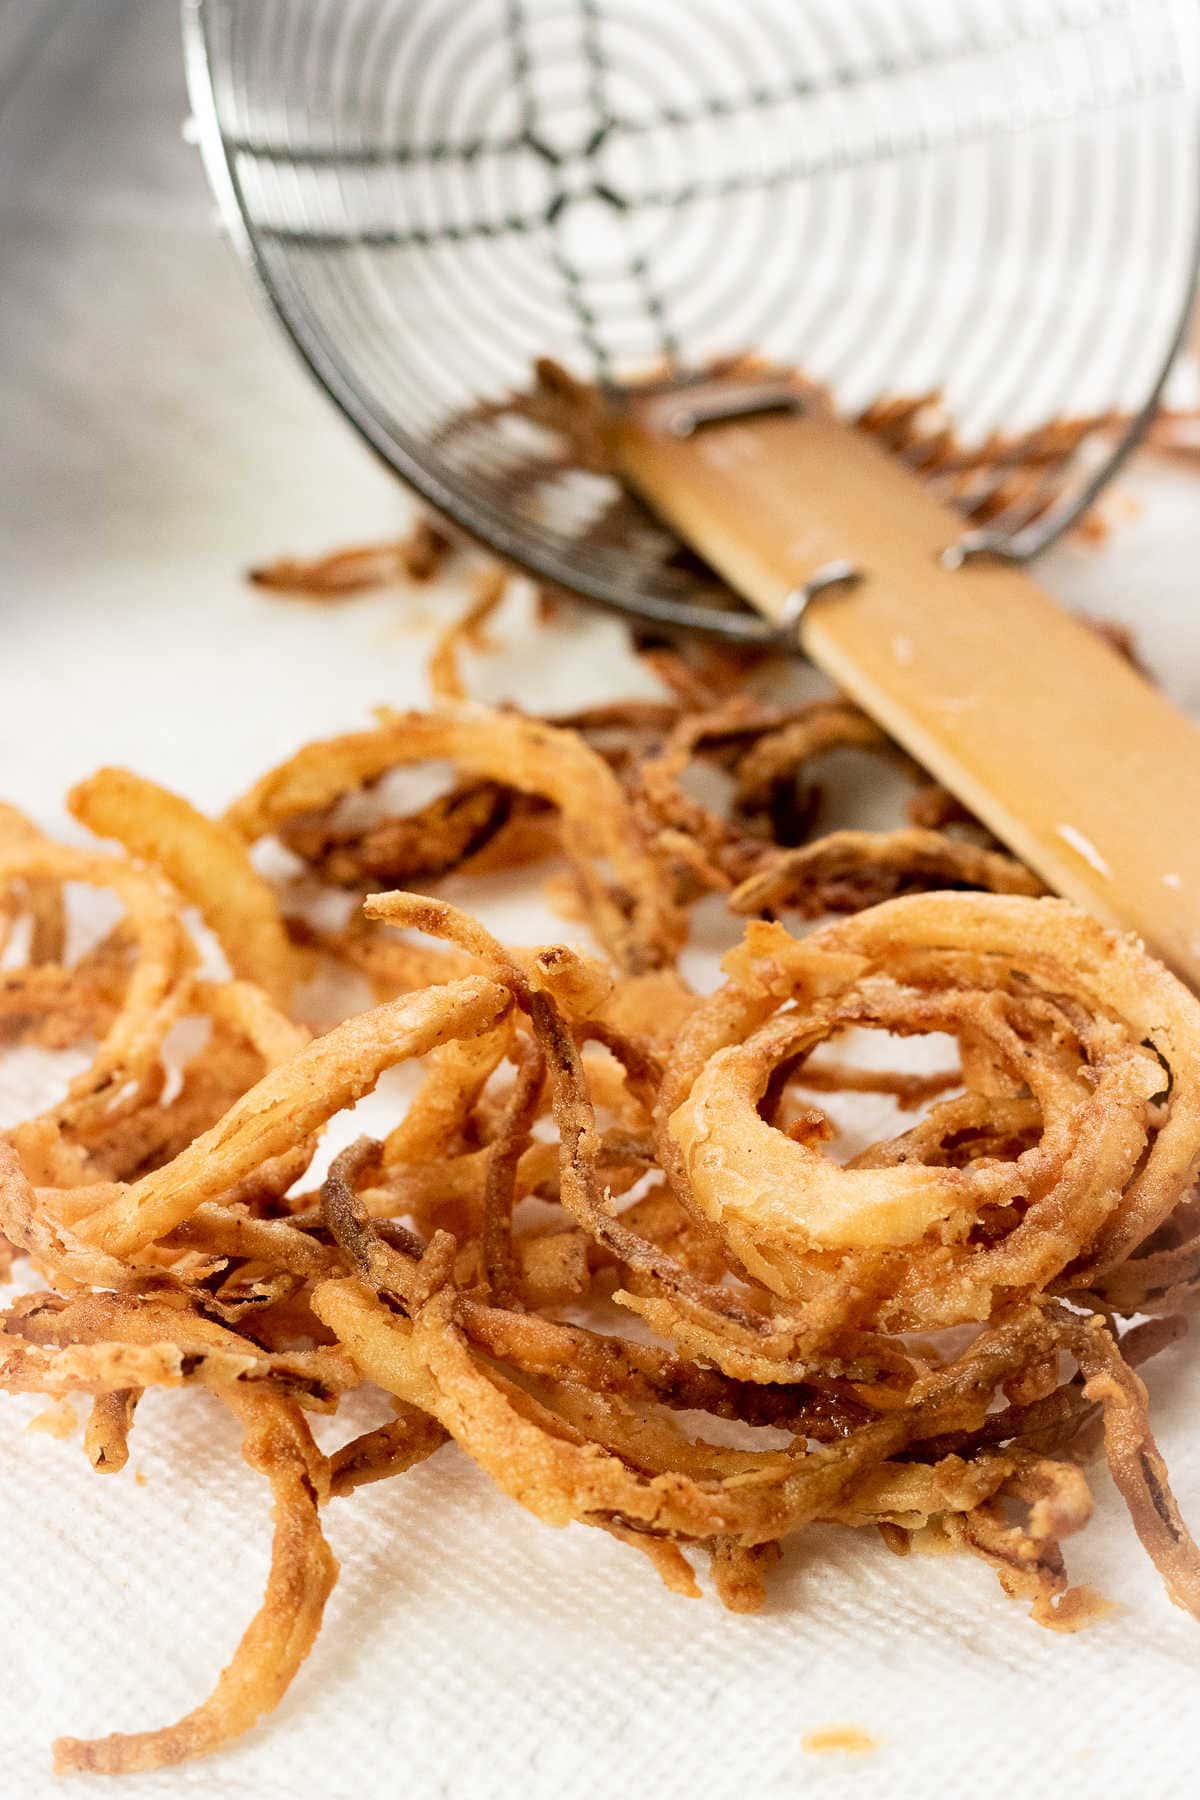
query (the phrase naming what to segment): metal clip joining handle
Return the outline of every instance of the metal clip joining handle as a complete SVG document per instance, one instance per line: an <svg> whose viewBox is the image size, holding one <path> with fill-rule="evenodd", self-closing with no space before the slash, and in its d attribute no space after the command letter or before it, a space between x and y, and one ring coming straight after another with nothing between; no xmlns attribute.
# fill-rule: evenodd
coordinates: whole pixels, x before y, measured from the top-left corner
<svg viewBox="0 0 1200 1800"><path fill-rule="evenodd" d="M981 529L967 533L944 549L937 558L940 566L949 571L956 571L971 562L988 556L1009 564L1017 564L1024 560L1011 546L1006 536L987 530Z"/></svg>
<svg viewBox="0 0 1200 1800"><path fill-rule="evenodd" d="M864 572L845 559L837 559L822 566L802 585L794 589L786 596L778 616L778 640L789 648L794 648L796 633L811 601L819 594L838 585L854 586L864 579Z"/></svg>
<svg viewBox="0 0 1200 1800"><path fill-rule="evenodd" d="M679 440L686 440L706 426L778 413L799 414L807 409L810 400L791 377L771 377L739 381L705 380L669 387L656 394L636 396L656 428Z"/></svg>

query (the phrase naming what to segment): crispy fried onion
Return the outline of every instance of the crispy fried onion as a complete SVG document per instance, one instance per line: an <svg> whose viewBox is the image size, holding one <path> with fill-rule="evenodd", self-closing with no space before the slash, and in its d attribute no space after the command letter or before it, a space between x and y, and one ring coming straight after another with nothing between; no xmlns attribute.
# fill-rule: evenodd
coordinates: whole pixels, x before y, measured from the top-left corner
<svg viewBox="0 0 1200 1800"><path fill-rule="evenodd" d="M353 1195L353 1174L370 1146L358 1146L336 1165L325 1188L326 1217L362 1278L323 1284L314 1293L314 1308L371 1380L432 1417L515 1499L549 1524L579 1521L674 1549L659 1571L676 1592L696 1591L681 1546L708 1550L723 1599L737 1611L761 1602L761 1553L775 1550L781 1537L819 1519L886 1528L904 1543L935 1521L997 1568L1008 1591L1028 1598L1037 1622L1072 1631L1103 1609L1088 1589L1069 1590L1059 1543L1088 1522L1091 1498L1079 1470L1022 1447L1023 1410L1011 1408L987 1450L966 1460L955 1447L986 1430L996 1393L1063 1347L1078 1355L1082 1377L1096 1363L1123 1373L1111 1390L1089 1378L1083 1398L1103 1403L1113 1434L1148 1440L1143 1393L1103 1322L1032 1307L981 1333L971 1347L947 1364L916 1373L907 1393L881 1414L857 1411L851 1395L827 1408L819 1388L747 1389L656 1349L492 1308L448 1286L446 1247L435 1242L422 1258L405 1255L382 1242ZM1109 1452L1146 1544L1179 1603L1195 1609L1200 1556L1181 1522L1159 1460L1138 1474L1123 1443ZM780 1450L734 1450L686 1434L670 1419L670 1409L704 1407L721 1416L772 1421L792 1434ZM1002 1501L1027 1503L1027 1525L1009 1522ZM746 1391L771 1398L759 1411L745 1405Z"/></svg>
<svg viewBox="0 0 1200 1800"><path fill-rule="evenodd" d="M268 1388L254 1389L223 1389L222 1397L243 1426L245 1461L269 1480L274 1504L274 1528L269 1575L263 1601L209 1698L173 1725L145 1732L112 1734L99 1739L60 1738L53 1747L56 1773L124 1774L172 1766L211 1752L249 1729L280 1700L314 1642L339 1568L320 1527L318 1505L327 1486L327 1468L295 1403Z"/></svg>
<svg viewBox="0 0 1200 1800"><path fill-rule="evenodd" d="M685 1197L717 1228L740 1262L777 1295L821 1309L838 1289L840 1322L893 1330L929 1328L989 1317L1003 1301L1056 1282L1067 1292L1135 1247L1180 1203L1200 1159L1200 1005L1133 942L1108 933L1064 902L939 894L895 901L798 941L778 927L752 927L745 946L725 960L730 980L686 1025L659 1092L659 1116L666 1152ZM1022 1102L1038 1121L1032 1141L1008 1157L967 1145L963 1159L945 1152L967 1120L957 1100L936 1104L914 1136L867 1152L843 1169L811 1143L786 1138L757 1109L775 1069L798 1065L819 1042L853 1025L900 1033L947 1031L960 1039L969 1104L990 1094Z"/></svg>
<svg viewBox="0 0 1200 1800"><path fill-rule="evenodd" d="M209 1037L181 1066L173 1098L162 1098L169 1072L160 1058L147 1062L139 1078L106 1105L77 1107L71 1101L13 1128L7 1135L29 1177L46 1190L58 1190L35 1231L12 1182L0 1178L0 1208L6 1213L9 1239L41 1258L44 1266L71 1281L66 1264L55 1253L51 1224L68 1225L98 1203L106 1181L129 1180L164 1165L209 1127L264 1073L295 1054L308 1039L308 1032L278 1011L258 986L240 981L217 983L189 980L174 1000L180 1015L208 1021ZM293 1142L277 1159L257 1166L251 1181L256 1192L283 1191L311 1158L312 1143ZM120 1286L117 1268L80 1277Z"/></svg>
<svg viewBox="0 0 1200 1800"><path fill-rule="evenodd" d="M261 779L227 814L227 822L249 842L276 831L298 816L322 811L343 796L369 785L393 768L425 761L449 761L462 771L549 799L560 813L562 838L596 935L623 972L635 973L669 964L683 939L684 922L671 898L661 869L645 848L629 803L608 765L578 734L515 714L466 708L438 713L387 714L378 729L313 743Z"/></svg>
<svg viewBox="0 0 1200 1800"><path fill-rule="evenodd" d="M270 1352L201 1311L196 1303L175 1292L147 1297L93 1292L69 1300L50 1293L28 1296L0 1317L0 1384L14 1391L65 1393L75 1386L97 1394L120 1392L132 1387L171 1386L197 1382L220 1391L233 1384L269 1384L311 1410L333 1411L337 1395L355 1384L353 1371L339 1352L323 1349ZM76 1369L89 1371L86 1383L75 1381Z"/></svg>
<svg viewBox="0 0 1200 1800"><path fill-rule="evenodd" d="M324 1215L360 1279L322 1284L314 1293L314 1308L371 1380L432 1415L516 1498L553 1524L576 1518L684 1541L732 1540L746 1547L771 1541L813 1518L836 1516L839 1499L861 1471L925 1435L980 1428L997 1381L1024 1360L1032 1342L1043 1356L1051 1339L1036 1308L937 1375L918 1375L912 1386L922 1418L900 1406L854 1430L855 1400L847 1395L843 1428L829 1432L838 1415L800 1385L763 1392L684 1363L673 1353L500 1309L454 1290L451 1244L439 1237L418 1257L383 1240L354 1191L355 1179L376 1149L365 1140L336 1161L323 1190ZM786 1451L733 1451L690 1441L655 1409L702 1406L727 1415L792 1426L795 1439ZM897 1490L918 1490L921 1477L896 1474ZM502 1361L522 1376L519 1384L493 1366ZM810 1434L824 1442L814 1455L807 1447Z"/></svg>
<svg viewBox="0 0 1200 1800"><path fill-rule="evenodd" d="M282 557L249 570L249 581L260 587L324 601L337 601L396 581L428 582L436 579L453 545L440 524L422 514L403 538L351 546L312 558Z"/></svg>
<svg viewBox="0 0 1200 1800"><path fill-rule="evenodd" d="M0 893L76 883L112 890L125 908L125 918L106 944L74 971L59 973L64 992L73 987L92 998L77 1020L81 1036L95 1022L105 1026L90 1066L71 1082L66 1098L33 1121L12 1131L12 1141L86 1143L87 1134L109 1124L118 1113L131 1111L146 1097L160 1076L162 1043L189 996L196 955L172 895L157 874L128 862L72 849L32 836L22 840L0 838ZM126 968L126 947L134 952ZM63 969L58 963L39 967Z"/></svg>
<svg viewBox="0 0 1200 1800"><path fill-rule="evenodd" d="M759 737L739 763L737 774L737 808L746 817L778 806L782 789L793 788L804 779L812 762L838 749L855 749L888 759L909 770L913 765L876 723L848 700L818 701ZM812 809L806 804L801 810L805 815Z"/></svg>
<svg viewBox="0 0 1200 1800"><path fill-rule="evenodd" d="M584 1522L642 1554L674 1594L697 1596L701 1571L730 1610L755 1611L784 1538L816 1522L877 1530L895 1553L952 1543L983 1559L1042 1626L1073 1631L1104 1605L1068 1580L1062 1546L1091 1512L1079 1459L1101 1442L1138 1534L1177 1604L1200 1614L1200 1565L1151 1432L1139 1366L1176 1339L1200 1284L1200 1005L1140 950L1057 901L1031 897L1032 878L991 851L922 832L794 846L810 827L809 760L839 743L893 756L877 730L841 701L782 712L742 699L735 667L655 654L673 700L593 709L562 725L463 705L458 653L499 593L497 581L439 644L436 679L454 706L304 749L214 824L154 785L108 770L76 792L77 812L137 861L58 850L19 815L0 808L0 1037L87 1048L94 1062L60 1103L0 1139L0 1250L24 1253L54 1290L17 1299L0 1318L0 1389L91 1400L84 1450L97 1472L126 1468L143 1390L204 1386L239 1416L248 1459L272 1484L276 1532L265 1600L208 1701L166 1730L58 1744L59 1768L112 1772L161 1767L217 1748L275 1705L311 1645L335 1572L318 1508L413 1467L451 1438L508 1494L548 1523ZM445 871L512 848L521 818L562 845L611 963L558 946L513 951L444 900L390 891L338 928L282 918L246 847L272 831L305 853L308 873L360 888L375 864ZM725 961L726 985L702 1000L674 966L687 901L745 878L754 905L826 910L937 881L1015 890L899 897L801 939L759 920ZM334 808L394 766L423 759L455 764L459 786L422 815L344 838ZM416 1097L304 1192L303 1177L328 1123L406 1057L424 1059ZM364 974L379 1003L314 1040L285 1010L314 946ZM927 1075L857 1065L844 1033L952 1035L960 1065ZM321 1456L304 1420L367 1380L390 1396L392 1416ZM126 915L99 945L68 962L65 891L80 880L113 888ZM859 1091L908 1116L844 1165L831 1155L841 1097ZM236 979L201 981L180 907L195 903L220 939ZM728 818L692 801L683 777L696 756L733 778ZM612 1302L635 1317L628 1336L611 1330Z"/></svg>
<svg viewBox="0 0 1200 1800"><path fill-rule="evenodd" d="M73 814L99 837L118 839L132 855L159 868L185 898L195 904L225 950L232 972L256 983L279 1005L287 1006L297 972L295 952L287 937L273 890L253 866L242 838L219 821L209 819L181 797L140 776L118 768L104 768L72 789L68 803Z"/></svg>
<svg viewBox="0 0 1200 1800"><path fill-rule="evenodd" d="M506 990L482 977L465 977L460 981L399 999L357 1016L306 1046L289 1062L273 1070L245 1094L211 1130L198 1137L170 1163L123 1189L76 1223L77 1239L116 1257L130 1256L185 1222L205 1202L223 1196L266 1161L287 1152L297 1139L305 1140L339 1110L356 1102L374 1086L383 1070L402 1060L423 1054L452 1037L488 1029L497 1023L510 1005Z"/></svg>
<svg viewBox="0 0 1200 1800"><path fill-rule="evenodd" d="M830 913L856 912L899 895L930 890L973 890L1030 895L1045 891L1037 878L1013 858L937 832L910 827L889 832L845 830L828 833L814 842L775 854L737 886L729 897L730 910L741 915L789 909L808 919Z"/></svg>
<svg viewBox="0 0 1200 1800"><path fill-rule="evenodd" d="M506 983L540 1043L545 1060L554 1116L560 1137L558 1184L560 1204L600 1247L630 1271L630 1292L623 1289L615 1297L697 1354L711 1357L727 1374L770 1381L800 1377L805 1371L803 1337L814 1338L810 1327L798 1332L795 1321L765 1317L757 1305L719 1283L706 1281L625 1218L615 1216L602 1172L605 1143L596 1126L595 1109L579 1045L590 1038L604 1042L623 1064L629 1089L652 1111L661 1070L659 1059L646 1043L616 1031L604 1021L560 1004L565 996L588 997L586 987L563 977L580 960L565 949L529 972L477 923L448 903L417 895L395 893L367 897L367 914L448 939L486 962L495 978ZM764 1288L759 1298L769 1303L772 1297ZM862 1351L873 1368L873 1350Z"/></svg>

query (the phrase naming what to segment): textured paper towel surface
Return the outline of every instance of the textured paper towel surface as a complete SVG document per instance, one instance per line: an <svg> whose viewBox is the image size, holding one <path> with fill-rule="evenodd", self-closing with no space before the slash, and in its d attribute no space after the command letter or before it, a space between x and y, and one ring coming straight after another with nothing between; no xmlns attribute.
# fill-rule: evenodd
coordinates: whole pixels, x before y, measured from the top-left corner
<svg viewBox="0 0 1200 1800"><path fill-rule="evenodd" d="M667 1595L641 1560L594 1531L549 1531L504 1499L456 1451L328 1509L328 1529L343 1569L317 1647L276 1715L214 1762L132 1781L138 1799L217 1793L239 1800L529 1796L541 1800L627 1795L875 1797L1191 1795L1200 1754L1200 1627L1170 1607L1102 1475L1095 1523L1068 1548L1072 1572L1120 1602L1113 1619L1072 1639L1038 1631L980 1564L948 1557L895 1559L867 1534L813 1531L789 1549L765 1615L749 1620ZM326 611L253 595L236 578L249 560L394 530L403 512L395 490L335 424L249 306L236 268L211 233L200 176L179 144L171 5L93 0L52 45L42 89L0 115L0 151L26 175L1 195L0 364L5 384L0 789L60 830L64 788L102 761L125 761L215 807L303 737L359 724L373 702L417 702L431 622L446 596L381 597ZM55 1781L48 1773L51 1737L165 1724L206 1694L260 1595L270 1531L265 1486L240 1464L234 1427L206 1395L150 1395L139 1412L129 1470L109 1479L91 1473L79 1444L23 1430L40 1401L0 1400L4 1669L0 1684L0 1795L100 1793L100 1780ZM1106 553L1062 550L1043 574L1060 596L1131 621L1174 695L1200 713L1200 610L1193 601L1200 528L1188 479L1162 475ZM553 705L627 689L632 676L614 625L581 615L538 641L532 676L513 655L479 669L487 690ZM1186 1512L1200 1521L1200 1373L1185 1342L1151 1372L1156 1423ZM880 1746L855 1760L804 1753L804 1734L830 1724L858 1725ZM546 930L546 914L494 888L488 916L517 938ZM15 1105L20 1071L4 1066L0 1100Z"/></svg>
<svg viewBox="0 0 1200 1800"><path fill-rule="evenodd" d="M951 1557L895 1559L871 1535L813 1531L789 1549L765 1616L747 1620L665 1594L643 1562L594 1531L549 1531L499 1496L455 1449L426 1466L329 1508L328 1529L344 1570L317 1647L276 1717L212 1764L137 1780L138 1794L329 1795L586 1796L623 1793L990 1794L1185 1794L1200 1744L1194 1709L1200 1630L1168 1604L1103 1476L1098 1478L1098 1519L1070 1551L1072 1572L1120 1601L1114 1618L1072 1639L1037 1630L982 1566ZM138 1414L130 1469L111 1479L92 1474L78 1443L22 1430L40 1403L9 1399L0 1408L8 1646L0 1703L0 1793L49 1794L60 1786L44 1773L51 1736L164 1723L205 1693L257 1601L270 1537L264 1486L239 1463L235 1428L208 1396L151 1394ZM145 570L122 565L127 592L103 617L78 611L71 629L87 637L87 659L59 666L63 631L50 604L18 609L25 644L0 677L4 730L30 753L5 769L7 790L53 826L63 785L104 758L127 759L214 806L300 736L357 722L371 700L417 701L427 635L413 628L414 601L394 596L328 612L263 600L211 565L200 576L170 552ZM537 690L623 692L633 675L614 627L582 616L537 637ZM1152 1371L1157 1424L1186 1510L1200 1515L1200 1462L1192 1429L1200 1383L1185 1343ZM549 923L539 901L501 883L485 894L488 917L515 937L537 938ZM880 1748L858 1759L805 1754L804 1733L835 1722L866 1729ZM534 694L515 654L479 666L489 688ZM174 666L176 638L189 641L187 678L172 699L150 680L157 665ZM52 670L59 724L21 678L43 658ZM216 641L188 638L201 605Z"/></svg>

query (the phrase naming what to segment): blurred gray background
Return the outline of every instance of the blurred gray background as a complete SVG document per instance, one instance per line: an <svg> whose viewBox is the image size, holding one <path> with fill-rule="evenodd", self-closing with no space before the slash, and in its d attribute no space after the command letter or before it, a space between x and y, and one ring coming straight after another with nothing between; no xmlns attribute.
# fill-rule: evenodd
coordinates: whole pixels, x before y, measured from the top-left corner
<svg viewBox="0 0 1200 1800"><path fill-rule="evenodd" d="M54 531L91 550L125 551L144 544L146 533L202 552L224 518L246 553L271 544L273 515L284 529L302 508L320 529L330 470L307 455L286 459L274 481L243 489L262 467L262 433L246 429L252 418L280 442L295 432L320 431L323 454L343 455L369 485L375 467L317 398L254 307L238 266L219 232L197 153L183 138L187 109L175 0L0 0L0 356L3 368L5 452L0 521L21 542L31 529L30 511L53 516ZM260 525L241 539L241 506Z"/></svg>
<svg viewBox="0 0 1200 1800"><path fill-rule="evenodd" d="M198 154L183 136L188 115L176 0L0 0L0 779L7 794L59 829L64 787L100 761L126 760L214 805L241 783L250 769L296 742L296 713L266 691L267 678L321 668L321 703L331 727L403 687L419 658L412 633L397 631L395 594L340 614L336 634L317 610L263 601L246 588L242 573L254 560L397 531L411 504L322 398L255 303L238 262L219 229ZM226 718L220 742L199 762L193 720Z"/></svg>

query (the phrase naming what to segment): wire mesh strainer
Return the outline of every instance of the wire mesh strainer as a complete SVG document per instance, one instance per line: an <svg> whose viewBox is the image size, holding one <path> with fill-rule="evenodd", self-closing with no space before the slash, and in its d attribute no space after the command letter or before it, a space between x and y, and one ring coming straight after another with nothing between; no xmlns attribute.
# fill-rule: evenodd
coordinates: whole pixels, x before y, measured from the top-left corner
<svg viewBox="0 0 1200 1800"><path fill-rule="evenodd" d="M1189 0L185 0L190 87L206 159L233 233L312 370L373 447L438 510L540 576L636 614L755 639L775 632L680 555L678 542L605 472L584 467L556 433L495 401L528 386L534 358L550 355L580 376L609 384L658 365L695 371L721 355L753 351L823 382L850 416L888 395L938 392L960 441L981 445L1072 415L1107 420L1047 466L1047 486L1025 483L991 520L992 541L1018 556L1033 555L1077 517L1138 437L1184 329L1197 259L1196 6ZM908 442L910 459L933 468L937 430Z"/></svg>

